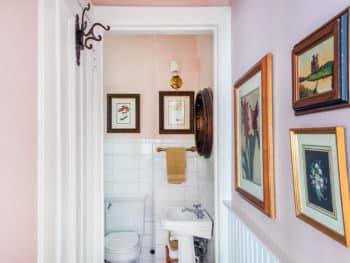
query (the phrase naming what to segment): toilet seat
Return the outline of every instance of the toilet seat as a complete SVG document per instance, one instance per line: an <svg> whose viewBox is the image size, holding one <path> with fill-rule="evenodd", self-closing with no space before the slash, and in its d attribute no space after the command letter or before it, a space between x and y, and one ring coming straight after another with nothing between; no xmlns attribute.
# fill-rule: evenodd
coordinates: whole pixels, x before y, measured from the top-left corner
<svg viewBox="0 0 350 263"><path fill-rule="evenodd" d="M139 241L139 237L137 233L133 232L112 232L105 237L105 248L104 246L106 260L110 262L117 262L122 261L122 262L135 260L139 256L140 252Z"/></svg>

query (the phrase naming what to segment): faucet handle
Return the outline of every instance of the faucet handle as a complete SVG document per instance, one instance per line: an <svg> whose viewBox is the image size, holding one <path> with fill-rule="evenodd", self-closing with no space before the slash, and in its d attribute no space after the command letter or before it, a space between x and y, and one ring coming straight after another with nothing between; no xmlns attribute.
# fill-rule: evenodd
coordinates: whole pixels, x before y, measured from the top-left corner
<svg viewBox="0 0 350 263"><path fill-rule="evenodd" d="M200 209L202 206L202 204L198 203L194 203L193 206L195 209Z"/></svg>

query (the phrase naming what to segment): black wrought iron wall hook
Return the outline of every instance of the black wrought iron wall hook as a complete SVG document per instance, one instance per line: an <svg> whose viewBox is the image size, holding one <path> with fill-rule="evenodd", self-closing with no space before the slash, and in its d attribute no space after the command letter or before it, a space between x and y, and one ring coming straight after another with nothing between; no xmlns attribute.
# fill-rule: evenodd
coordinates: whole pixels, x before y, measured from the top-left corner
<svg viewBox="0 0 350 263"><path fill-rule="evenodd" d="M89 30L87 30L88 24L86 18L86 14L90 9L90 4L88 4L88 6L84 8L82 13L81 20L81 24L80 22L79 24L80 20L78 13L76 16L76 54L77 64L79 67L80 63L80 54L82 50L87 49L91 49L93 48L93 44L88 41L96 41L98 42L102 40L102 36L100 34L96 35L94 31L96 27L100 27L107 31L111 30L110 29L110 26L106 26L100 23L94 23Z"/></svg>

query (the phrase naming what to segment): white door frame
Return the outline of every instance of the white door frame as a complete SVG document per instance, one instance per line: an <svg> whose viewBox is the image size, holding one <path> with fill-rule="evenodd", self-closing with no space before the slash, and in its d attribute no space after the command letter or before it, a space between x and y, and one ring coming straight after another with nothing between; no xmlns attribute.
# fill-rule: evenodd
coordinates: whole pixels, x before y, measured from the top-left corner
<svg viewBox="0 0 350 263"><path fill-rule="evenodd" d="M232 98L231 75L231 11L230 7L112 7L94 7L94 16L97 21L111 26L111 31L116 34L136 34L140 33L145 34L149 33L166 34L196 34L204 32L212 32L214 36L214 145L213 151L214 157L215 195L215 262L220 263L225 263L229 262L228 255L228 215L226 210L223 205L223 200L230 200L231 193L232 157ZM101 47L98 56L98 60L100 87L100 93L103 94L103 50ZM94 202L103 205L103 196ZM103 239L101 239L98 249L103 249ZM98 184L103 186L103 181ZM99 221L103 222L102 217ZM100 177L102 181L104 176Z"/></svg>
<svg viewBox="0 0 350 263"><path fill-rule="evenodd" d="M103 186L99 184L103 178L102 163L102 147L103 139L101 106L103 102L103 97L97 89L97 76L95 68L94 51L84 50L81 56L81 67L76 67L75 44L75 14L82 14L82 8L87 5L88 0L38 0L38 14L39 18L38 29L38 161L38 230L37 263L98 263L103 256L103 243L100 249L94 240L103 240L103 222L99 222L103 209L103 203L100 198L103 194Z"/></svg>

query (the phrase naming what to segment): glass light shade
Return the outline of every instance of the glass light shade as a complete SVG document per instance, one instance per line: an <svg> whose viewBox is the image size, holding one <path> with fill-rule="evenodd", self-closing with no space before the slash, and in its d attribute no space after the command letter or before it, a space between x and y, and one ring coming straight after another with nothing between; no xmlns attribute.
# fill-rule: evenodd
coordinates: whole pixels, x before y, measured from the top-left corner
<svg viewBox="0 0 350 263"><path fill-rule="evenodd" d="M178 73L179 71L179 67L176 61L174 60L172 60L170 64L170 72L173 73Z"/></svg>

